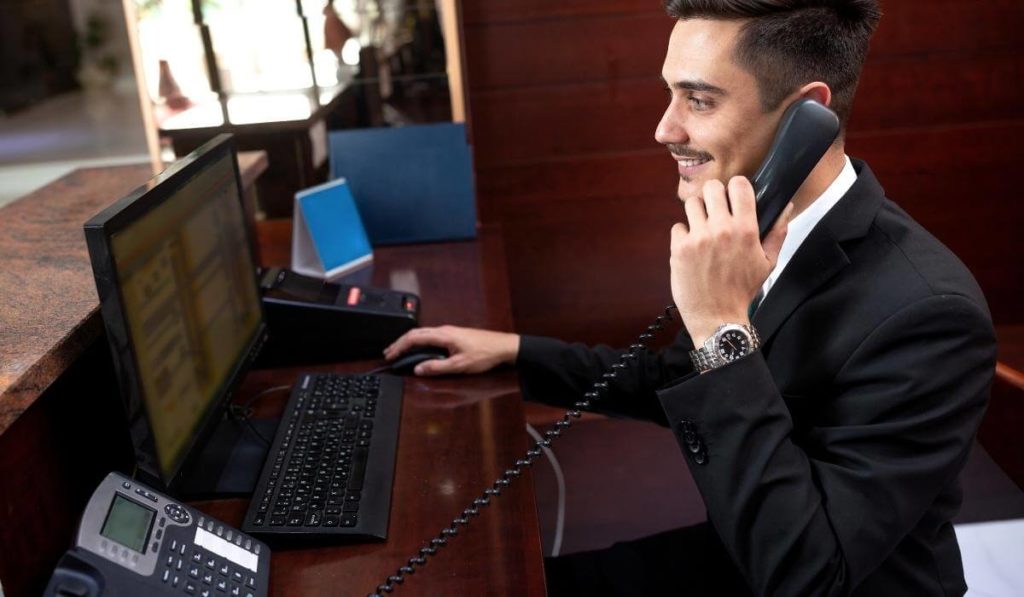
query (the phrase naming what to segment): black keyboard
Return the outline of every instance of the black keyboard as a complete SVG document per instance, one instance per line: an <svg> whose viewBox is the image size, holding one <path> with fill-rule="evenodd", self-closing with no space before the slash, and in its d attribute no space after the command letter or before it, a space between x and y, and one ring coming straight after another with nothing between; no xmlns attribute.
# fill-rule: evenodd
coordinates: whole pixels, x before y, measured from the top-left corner
<svg viewBox="0 0 1024 597"><path fill-rule="evenodd" d="M339 536L386 539L402 397L402 379L390 376L323 374L301 374L282 418L241 528L244 532L269 538L330 537Z"/></svg>

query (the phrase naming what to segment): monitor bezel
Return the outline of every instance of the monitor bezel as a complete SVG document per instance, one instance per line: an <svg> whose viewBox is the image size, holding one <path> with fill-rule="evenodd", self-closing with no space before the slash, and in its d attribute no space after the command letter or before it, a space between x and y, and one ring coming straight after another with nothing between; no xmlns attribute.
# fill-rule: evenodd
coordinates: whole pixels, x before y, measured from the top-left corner
<svg viewBox="0 0 1024 597"><path fill-rule="evenodd" d="M267 337L266 319L260 294L256 257L253 253L252 231L245 217L244 205L239 205L246 243L252 264L252 284L259 301L260 318L253 335L246 341L242 356L229 373L219 392L199 421L197 429L170 471L166 473L161 469L153 438L153 432L138 373L136 355L128 329L123 300L118 283L118 271L112 252L112 236L162 204L207 165L230 154L239 201L244 201L236 145L232 134L221 134L172 164L165 170L97 214L83 225L100 301L100 307L122 399L127 417L138 470L147 482L172 494L179 490L196 464L208 440L227 411L235 392L256 358Z"/></svg>

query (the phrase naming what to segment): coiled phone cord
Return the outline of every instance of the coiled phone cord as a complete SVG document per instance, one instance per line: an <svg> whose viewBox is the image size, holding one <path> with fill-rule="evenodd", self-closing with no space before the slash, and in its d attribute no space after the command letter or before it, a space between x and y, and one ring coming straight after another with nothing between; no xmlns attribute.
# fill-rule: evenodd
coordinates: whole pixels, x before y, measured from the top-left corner
<svg viewBox="0 0 1024 597"><path fill-rule="evenodd" d="M471 517L479 515L480 509L490 505L491 499L500 496L502 490L506 487L528 467L541 457L544 449L570 425L573 419L580 418L583 410L587 410L609 391L611 381L617 378L619 371L626 368L628 361L635 359L641 351L648 349L647 343L654 338L655 333L663 329L666 322L672 321L672 314L676 309L675 305L669 305L634 343L620 356L619 361L615 363L594 382L588 392L584 393L583 399L574 403L574 408L566 411L561 420L555 422L522 458L515 461L515 465L507 470L457 517L453 519L450 525L443 529L392 575L388 576L368 597L382 597L393 592L396 587L403 584L407 576L414 574L417 567L425 567L429 558L437 554L438 550L446 546L451 538L457 535L459 527L468 525Z"/></svg>

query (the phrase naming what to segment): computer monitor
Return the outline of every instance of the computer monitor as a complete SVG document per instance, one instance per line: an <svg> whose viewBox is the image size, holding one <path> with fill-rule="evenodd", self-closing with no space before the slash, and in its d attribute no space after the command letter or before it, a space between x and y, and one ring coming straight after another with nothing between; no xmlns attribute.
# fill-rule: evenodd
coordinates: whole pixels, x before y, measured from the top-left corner
<svg viewBox="0 0 1024 597"><path fill-rule="evenodd" d="M125 402L138 468L147 481L172 491L188 484L186 479L200 464L201 456L223 419L230 397L264 341L266 333L248 227L242 211L240 178L232 136L223 134L182 159L144 185L107 208L85 224L85 234L122 397ZM263 461L258 459L250 476L255 478Z"/></svg>

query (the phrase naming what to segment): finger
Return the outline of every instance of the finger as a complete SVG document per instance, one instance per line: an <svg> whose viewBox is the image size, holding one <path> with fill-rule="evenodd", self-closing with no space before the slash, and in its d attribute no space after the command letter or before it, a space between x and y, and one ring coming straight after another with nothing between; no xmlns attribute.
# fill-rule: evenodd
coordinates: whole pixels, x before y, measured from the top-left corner
<svg viewBox="0 0 1024 597"><path fill-rule="evenodd" d="M757 227L756 204L755 193L752 185L747 177L737 176L730 179L728 187L728 198L733 217L742 223Z"/></svg>
<svg viewBox="0 0 1024 597"><path fill-rule="evenodd" d="M677 223L672 226L670 237L670 250L673 255L689 231L685 223Z"/></svg>
<svg viewBox="0 0 1024 597"><path fill-rule="evenodd" d="M430 377L435 376L459 373L465 364L465 358L457 355L443 359L435 359L422 362L414 368L414 374L418 376Z"/></svg>
<svg viewBox="0 0 1024 597"><path fill-rule="evenodd" d="M729 200L727 199L725 186L719 180L712 180L705 183L703 190L703 197L709 223L712 225L723 222L729 217Z"/></svg>
<svg viewBox="0 0 1024 597"><path fill-rule="evenodd" d="M399 356L412 348L419 346L439 345L444 346L444 340L443 333L437 328L417 328L406 333L384 350L384 356L386 360L391 360Z"/></svg>
<svg viewBox="0 0 1024 597"><path fill-rule="evenodd" d="M766 256L772 268L774 268L788 231L788 225L794 211L794 207L793 203L789 203L768 234L762 244Z"/></svg>
<svg viewBox="0 0 1024 597"><path fill-rule="evenodd" d="M685 210L687 217L687 224L690 233L701 233L707 228L707 215L702 198L698 196L688 197L685 203Z"/></svg>

